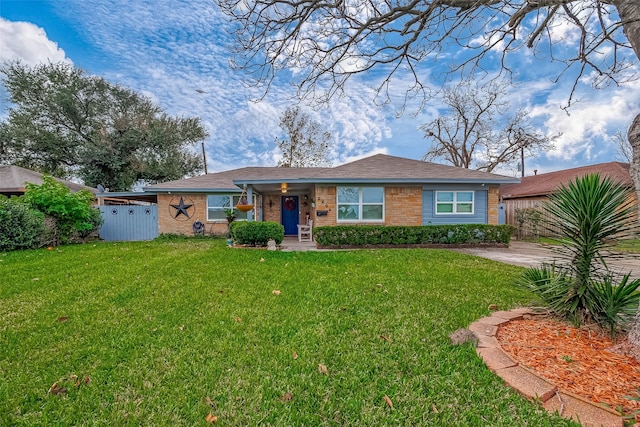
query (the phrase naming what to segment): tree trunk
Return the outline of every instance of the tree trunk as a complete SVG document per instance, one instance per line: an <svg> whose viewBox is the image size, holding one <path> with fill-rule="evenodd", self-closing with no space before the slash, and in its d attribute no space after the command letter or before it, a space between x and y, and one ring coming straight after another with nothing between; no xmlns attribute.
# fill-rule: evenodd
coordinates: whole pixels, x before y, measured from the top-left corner
<svg viewBox="0 0 640 427"><path fill-rule="evenodd" d="M634 182L638 199L638 220L640 223L640 113L634 120L630 127L628 136L632 149L632 160L630 170L631 175ZM635 345L640 346L640 305L628 337L630 342Z"/></svg>
<svg viewBox="0 0 640 427"><path fill-rule="evenodd" d="M623 29L626 36L637 56L640 60L640 3L636 0L614 0L613 4L615 5L623 23ZM632 149L632 158L630 171L638 197L638 221L640 221L640 113L634 120L630 127L628 136ZM640 306L628 338L631 343L640 346Z"/></svg>

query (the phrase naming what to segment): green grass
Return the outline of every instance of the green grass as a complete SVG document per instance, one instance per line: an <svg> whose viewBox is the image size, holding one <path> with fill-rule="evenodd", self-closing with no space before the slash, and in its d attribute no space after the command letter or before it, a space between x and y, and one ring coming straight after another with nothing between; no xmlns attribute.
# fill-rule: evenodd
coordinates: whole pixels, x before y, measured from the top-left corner
<svg viewBox="0 0 640 427"><path fill-rule="evenodd" d="M640 254L640 238L632 239L618 240L615 247L613 249L617 251L622 252Z"/></svg>
<svg viewBox="0 0 640 427"><path fill-rule="evenodd" d="M615 245L606 249L614 252L620 252L640 254L640 239L637 238L633 239L626 239L616 240ZM528 238L522 240L526 241L543 244L544 245L561 245L564 239L558 238L544 237L542 236L537 238Z"/></svg>
<svg viewBox="0 0 640 427"><path fill-rule="evenodd" d="M104 243L0 254L0 425L206 425L205 418L210 411L219 418L218 425L339 426L345 425L522 426L569 425L568 421L549 415L540 407L523 399L486 368L470 345L452 346L447 338L450 333L487 314L490 303L506 309L529 301L532 297L511 285L522 269L445 250L374 250L294 253L228 249L222 240L181 240L164 242ZM55 381L68 392L55 395L47 392ZM92 380L74 387L75 376ZM393 401L393 409L384 404L385 394ZM319 364L327 365L329 375L319 372ZM291 401L280 400L285 393L292 393Z"/></svg>

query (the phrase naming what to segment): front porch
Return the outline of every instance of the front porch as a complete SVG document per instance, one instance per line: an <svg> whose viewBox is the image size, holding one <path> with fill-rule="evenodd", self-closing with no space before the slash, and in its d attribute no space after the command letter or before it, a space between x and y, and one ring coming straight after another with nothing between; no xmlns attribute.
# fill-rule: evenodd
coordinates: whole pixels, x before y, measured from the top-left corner
<svg viewBox="0 0 640 427"><path fill-rule="evenodd" d="M283 251L291 252L298 251L316 251L317 249L316 243L313 241L310 242L308 241L299 242L297 236L285 236L280 248Z"/></svg>

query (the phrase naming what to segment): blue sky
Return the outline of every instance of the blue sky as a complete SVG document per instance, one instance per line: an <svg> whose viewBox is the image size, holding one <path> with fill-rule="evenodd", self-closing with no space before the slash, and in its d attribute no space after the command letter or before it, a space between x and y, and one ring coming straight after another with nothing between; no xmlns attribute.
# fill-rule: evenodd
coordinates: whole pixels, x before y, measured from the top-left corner
<svg viewBox="0 0 640 427"><path fill-rule="evenodd" d="M96 74L149 96L170 114L200 117L211 135L205 142L210 173L250 165L274 166L279 158L273 141L283 135L277 121L285 108L295 103L295 87L280 78L261 102L253 102L262 92L243 84L243 75L229 67L229 25L211 0L0 0L0 61L20 59L29 64L50 61L68 61L92 74ZM518 70L517 78L521 83L510 96L511 107L525 106L530 108L539 130L550 135L562 132L555 149L524 161L527 176L537 169L539 173L620 159L610 138L616 131L626 128L640 108L640 82L594 90L586 80L577 87L578 103L567 114L559 108L566 103L572 79L554 83L558 69L548 62L538 62L528 51L510 59L527 65ZM418 127L438 116L438 103L432 101L419 111L414 102L399 119L396 113L401 107L399 95L391 104L380 106L373 102L376 75L372 74L352 79L343 97L335 98L322 110L307 110L332 133L334 139L330 156L334 166L378 152L420 160L429 147ZM5 117L7 108L6 94L1 94L0 117ZM509 175L518 174L514 168L503 168L497 172ZM423 74L428 77L434 64L424 64Z"/></svg>

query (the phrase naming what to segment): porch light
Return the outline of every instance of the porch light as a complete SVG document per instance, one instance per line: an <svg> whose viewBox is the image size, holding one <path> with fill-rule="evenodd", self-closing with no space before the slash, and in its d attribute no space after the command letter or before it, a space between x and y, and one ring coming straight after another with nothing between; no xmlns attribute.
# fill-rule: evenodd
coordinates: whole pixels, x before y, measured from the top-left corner
<svg viewBox="0 0 640 427"><path fill-rule="evenodd" d="M287 193L288 189L288 187L287 183L281 183L280 188L282 193Z"/></svg>

